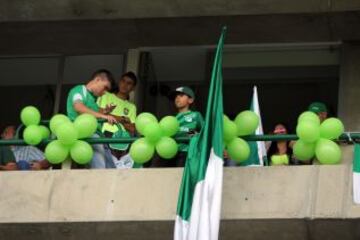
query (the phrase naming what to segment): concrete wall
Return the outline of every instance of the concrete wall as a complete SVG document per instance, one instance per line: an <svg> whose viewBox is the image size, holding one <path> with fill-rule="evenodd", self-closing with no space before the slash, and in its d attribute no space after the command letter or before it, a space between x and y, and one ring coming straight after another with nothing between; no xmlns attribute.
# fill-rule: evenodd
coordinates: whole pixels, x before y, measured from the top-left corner
<svg viewBox="0 0 360 240"><path fill-rule="evenodd" d="M289 1L285 0L253 0L231 1L214 0L210 1L202 0L192 1L188 0L176 1L157 0L153 1L121 1L109 0L105 1L89 0L36 1L32 0L22 1L4 0L0 2L0 21L28 21L51 20L88 19L140 18L163 17L215 16L222 15L240 15L292 13L334 12L356 10L360 10L360 3L356 0L331 0L329 1L317 0Z"/></svg>
<svg viewBox="0 0 360 240"><path fill-rule="evenodd" d="M61 239L70 234L73 240L84 236L90 239L111 239L123 234L129 237L121 239L170 239L175 215L178 190L183 169L137 169L133 170L68 170L33 172L3 172L0 176L0 187L2 191L0 199L0 239ZM337 166L312 166L252 168L225 168L224 177L221 231L222 239L262 239L263 234L273 234L266 239L322 239L318 236L340 236L344 239L353 239L360 214L360 207L352 204L352 174L350 165L341 165ZM330 232L324 226L333 226ZM338 235L328 234L335 231Z"/></svg>
<svg viewBox="0 0 360 240"><path fill-rule="evenodd" d="M125 49L154 46L178 46L182 45L189 46L216 44L222 26L228 26L228 31L225 43L230 44L288 43L299 42L353 41L360 39L360 22L358 17L359 11L355 12L340 12L329 14L319 13L315 14L282 14L270 15L197 17L191 17L143 19L90 20L75 21L13 22L0 23L0 55L20 55L33 54L37 55L48 54L82 55L101 54L114 54L123 53Z"/></svg>

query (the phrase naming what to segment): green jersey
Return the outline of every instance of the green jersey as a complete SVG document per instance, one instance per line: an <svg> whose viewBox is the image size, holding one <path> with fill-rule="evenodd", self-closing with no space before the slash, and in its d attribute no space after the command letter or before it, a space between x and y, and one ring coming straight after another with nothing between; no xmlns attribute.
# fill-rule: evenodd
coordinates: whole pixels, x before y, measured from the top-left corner
<svg viewBox="0 0 360 240"><path fill-rule="evenodd" d="M132 103L126 100L124 100L111 93L106 93L98 99L97 104L102 108L106 108L107 105L112 104L116 106L111 113L112 115L119 116L124 116L130 119L131 123L135 123L136 115L136 106ZM111 125L108 123L104 123L102 128L102 132L108 131L113 133L113 138L126 138L130 137L130 133L125 129L123 125L119 123L117 124ZM113 149L123 151L128 149L129 144L119 143L115 143L108 145Z"/></svg>
<svg viewBox="0 0 360 240"><path fill-rule="evenodd" d="M15 162L15 157L10 147L8 146L0 146L0 165L5 165L10 162Z"/></svg>
<svg viewBox="0 0 360 240"><path fill-rule="evenodd" d="M176 117L180 125L179 134L178 132L177 136L188 136L192 134L200 132L201 129L204 123L203 117L202 116L199 112L193 111L188 111L186 112L178 113ZM188 144L181 143L180 145L179 143L179 151L185 152L188 151Z"/></svg>
<svg viewBox="0 0 360 240"><path fill-rule="evenodd" d="M74 103L78 102L82 102L85 106L92 110L97 112L99 111L99 107L96 102L97 98L91 92L86 89L85 85L77 85L71 89L68 95L67 102L67 113L68 117L72 120L76 120L75 119L79 114L74 108Z"/></svg>
<svg viewBox="0 0 360 240"><path fill-rule="evenodd" d="M132 103L126 100L124 100L116 96L115 94L107 92L97 100L98 105L102 108L104 108L108 105L112 104L116 106L111 113L112 115L119 116L124 116L129 118L131 122L131 123L135 123L136 115L136 106ZM102 130L103 131L108 131L113 133L118 131L119 130L117 126L118 125L111 125L107 123L104 123Z"/></svg>

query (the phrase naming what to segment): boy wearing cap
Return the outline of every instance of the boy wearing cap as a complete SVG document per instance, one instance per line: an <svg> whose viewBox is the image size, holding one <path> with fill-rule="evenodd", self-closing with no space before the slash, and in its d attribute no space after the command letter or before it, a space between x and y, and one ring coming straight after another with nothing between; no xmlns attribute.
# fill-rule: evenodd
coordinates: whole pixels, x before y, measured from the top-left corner
<svg viewBox="0 0 360 240"><path fill-rule="evenodd" d="M192 89L188 87L184 86L185 87L180 87L176 89L174 93L175 97L174 101L176 109L177 109L178 113L176 117L179 122L180 126L179 132L176 136L191 136L195 134L200 132L204 122L203 118L200 112L190 110L191 105L193 104L195 99L195 95ZM188 144L184 143L179 143L179 152L176 158L176 167L184 167L188 149L189 148Z"/></svg>
<svg viewBox="0 0 360 240"><path fill-rule="evenodd" d="M319 119L320 119L320 123L327 119L328 113L328 112L327 108L325 104L321 102L314 102L309 105L308 110L318 115ZM311 159L307 161L300 161L293 156L291 160L292 165L309 165L313 164L314 160L315 159ZM291 149L296 142L296 141L291 141L290 144Z"/></svg>
<svg viewBox="0 0 360 240"><path fill-rule="evenodd" d="M179 131L176 135L176 137L180 137L191 136L197 133L199 133L204 123L203 117L200 113L196 111L192 111L190 108L193 103L195 99L195 95L193 91L188 87L183 86L175 89L170 95L171 99L174 99L174 103L178 113L176 117L180 125ZM164 160L158 157L154 158L151 165L153 167L184 167L187 155L188 148L188 144L184 143L180 143L178 146L178 153L173 159L169 160Z"/></svg>
<svg viewBox="0 0 360 240"><path fill-rule="evenodd" d="M319 116L321 124L325 119L327 119L328 112L327 108L325 104L321 102L314 102L310 104L308 108L309 111L313 112Z"/></svg>

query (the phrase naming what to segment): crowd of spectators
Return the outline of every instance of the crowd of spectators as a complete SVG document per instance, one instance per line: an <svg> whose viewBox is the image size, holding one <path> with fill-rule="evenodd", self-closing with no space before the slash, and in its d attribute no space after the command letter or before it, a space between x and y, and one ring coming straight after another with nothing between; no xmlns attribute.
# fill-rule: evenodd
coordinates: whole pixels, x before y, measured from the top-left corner
<svg viewBox="0 0 360 240"><path fill-rule="evenodd" d="M104 137L131 137L136 136L135 122L137 111L136 105L129 101L130 93L134 90L138 80L136 75L132 72L127 72L115 80L111 72L105 69L101 69L93 73L89 80L83 84L75 86L69 91L67 98L67 115L72 121L80 114L87 113L106 121L99 128L98 132L92 136L95 138ZM46 159L42 150L33 146L0 146L0 170L42 170L52 167ZM180 125L179 133L175 136L191 136L200 132L204 122L201 113L192 109L195 98L194 90L186 86L175 88L169 96L177 111L176 117ZM144 167L134 163L129 154L129 144L93 144L94 155L90 163L84 166L73 164L73 168L89 168L93 169L110 168L123 168ZM297 160L292 153L293 141L275 141L267 143L267 156L270 165L295 165L312 164L313 160L305 162ZM177 155L172 160L165 160L156 155L146 167L184 167L188 149L188 144L179 142ZM315 102L310 105L308 110L317 114L322 122L327 118L327 106L320 102ZM17 131L16 126L7 126L2 133L2 139L22 139L22 133ZM270 134L288 134L287 125L278 122ZM234 166L235 164L227 164Z"/></svg>

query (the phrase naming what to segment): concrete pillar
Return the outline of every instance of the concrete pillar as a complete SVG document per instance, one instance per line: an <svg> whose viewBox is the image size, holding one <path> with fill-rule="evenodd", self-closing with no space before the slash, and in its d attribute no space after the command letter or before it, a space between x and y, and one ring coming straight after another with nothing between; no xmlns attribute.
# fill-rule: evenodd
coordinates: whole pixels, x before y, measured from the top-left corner
<svg viewBox="0 0 360 240"><path fill-rule="evenodd" d="M342 120L345 126L346 131L360 131L360 109L359 105L360 101L360 84L359 80L360 76L360 44L344 44L342 51L341 67L339 89L339 100L338 104L339 108L338 110L339 116Z"/></svg>
<svg viewBox="0 0 360 240"><path fill-rule="evenodd" d="M140 54L140 50L138 49L129 49L127 53L125 72L130 71L134 72L137 76L139 76L139 72ZM135 89L130 95L130 101L132 101L138 108L142 103L142 93L141 95L142 89L142 84L143 86L141 79L138 79L138 81Z"/></svg>
<svg viewBox="0 0 360 240"><path fill-rule="evenodd" d="M360 131L360 109L359 105L360 101L360 84L359 80L360 76L360 44L355 44L345 43L343 46L341 55L340 64L339 98L338 99L338 116L343 122L345 126L345 131ZM353 156L353 145L346 145L342 146L343 158L343 162L346 164L352 164Z"/></svg>

